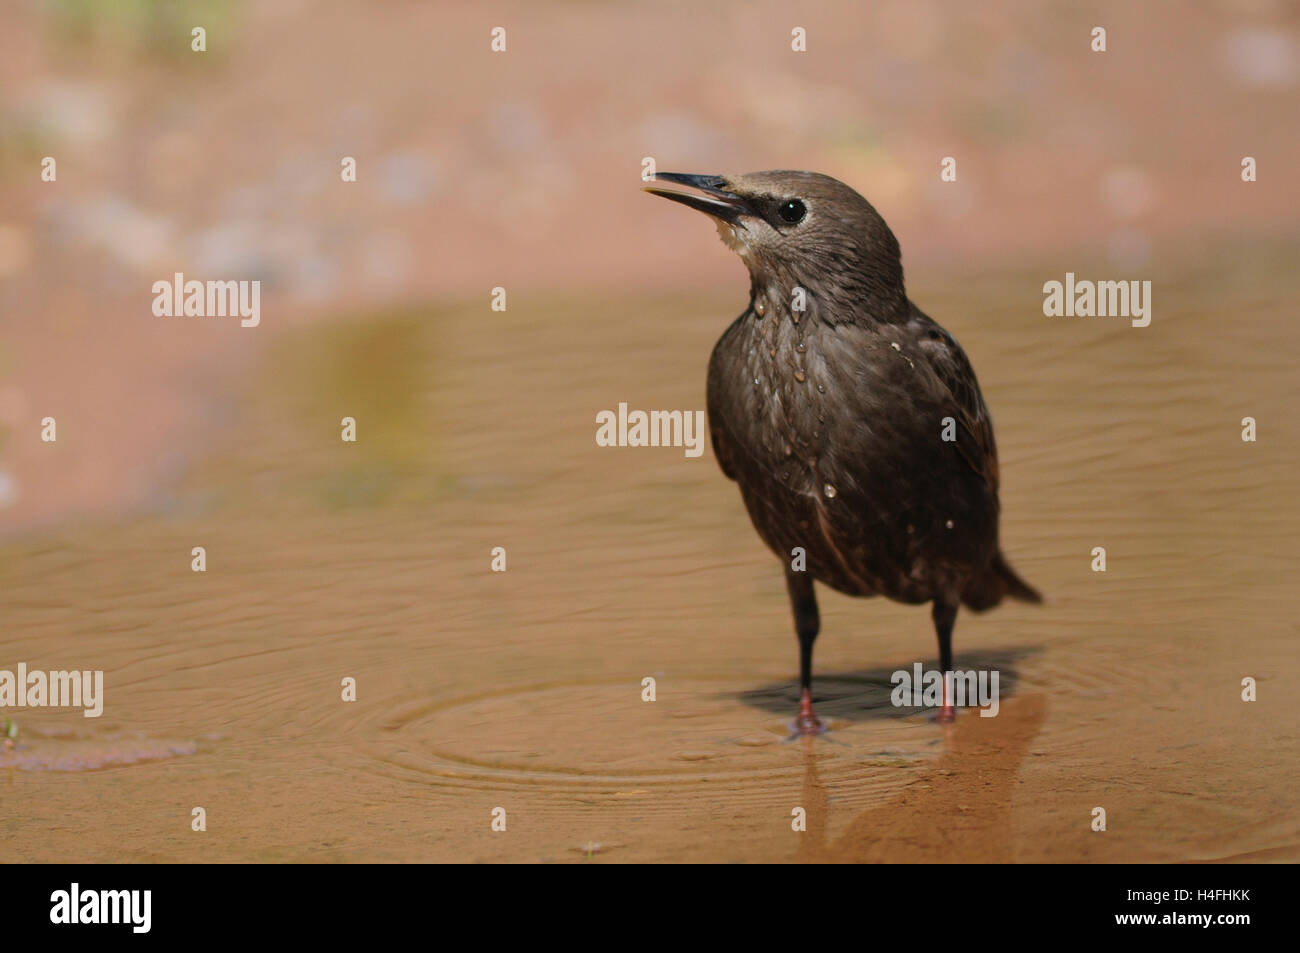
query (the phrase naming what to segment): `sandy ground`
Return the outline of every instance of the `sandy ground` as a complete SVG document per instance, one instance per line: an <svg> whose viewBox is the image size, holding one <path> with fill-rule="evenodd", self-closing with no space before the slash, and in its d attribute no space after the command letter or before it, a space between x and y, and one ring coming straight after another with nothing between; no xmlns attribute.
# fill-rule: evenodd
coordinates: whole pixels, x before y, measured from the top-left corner
<svg viewBox="0 0 1300 953"><path fill-rule="evenodd" d="M0 547L0 590L7 594L0 658L38 668L103 668L106 711L97 721L69 711L17 711L18 746L0 759L0 858L9 861L1227 861L1300 859L1296 718L1285 680L1296 671L1295 373L1290 337L1297 291L1294 246L1261 245L1157 270L1153 325L1043 317L1038 273L914 278L912 296L957 335L971 355L996 419L1002 461L1005 549L1050 600L957 620L957 663L1001 670L1004 696L996 719L963 713L951 728L888 705L888 674L935 655L926 611L824 593L816 695L834 730L813 741L783 741L795 701L796 650L778 566L752 533L737 494L707 453L595 446L594 412L626 401L634 407L701 408L706 355L743 293L625 299L518 295L504 315L475 303L345 317L275 334L246 372L209 385L224 414L182 474L129 512L20 535ZM360 441L340 442L338 420L356 416ZM1259 419L1259 442L1242 443L1239 420ZM189 571L194 545L207 547L207 573ZM1244 676L1259 679L1259 701L1239 700ZM1108 572L1092 573L1089 552L1107 547ZM490 572L492 547L507 548L507 572ZM358 701L340 700L340 679L357 679ZM190 830L194 806L206 808L207 832ZM1089 829L1096 806L1108 811L1107 832ZM640 700L644 677L656 678L657 701ZM807 831L791 831L793 808L807 810ZM506 809L507 831L490 830L495 807Z"/></svg>

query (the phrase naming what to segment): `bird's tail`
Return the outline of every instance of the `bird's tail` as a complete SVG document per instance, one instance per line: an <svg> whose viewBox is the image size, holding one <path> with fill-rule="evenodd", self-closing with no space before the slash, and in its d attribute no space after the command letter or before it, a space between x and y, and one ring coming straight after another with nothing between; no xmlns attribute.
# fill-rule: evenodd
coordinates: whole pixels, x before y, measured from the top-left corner
<svg viewBox="0 0 1300 953"><path fill-rule="evenodd" d="M966 589L962 594L962 602L968 607L977 611L991 608L1001 602L1004 597L1008 596L1031 603L1041 603L1042 597L1037 591L1017 575L1007 562L1004 556L999 551L995 556L987 573L968 584Z"/></svg>

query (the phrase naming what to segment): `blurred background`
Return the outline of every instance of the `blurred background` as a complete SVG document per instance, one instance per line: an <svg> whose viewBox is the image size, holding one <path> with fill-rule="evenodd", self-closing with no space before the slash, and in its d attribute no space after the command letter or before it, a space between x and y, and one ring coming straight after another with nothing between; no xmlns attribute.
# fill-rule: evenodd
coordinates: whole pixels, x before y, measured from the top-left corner
<svg viewBox="0 0 1300 953"><path fill-rule="evenodd" d="M973 859L1295 858L1293 730L1236 700L1239 677L1294 665L1294 409L1300 5L1272 0L1177 3L502 3L15 0L0 8L0 578L8 605L0 665L105 668L109 699L99 723L49 710L25 713L9 780L23 806L0 821L16 858L189 860L188 807L208 801L241 820L203 848L215 859L564 859L597 841L631 859L777 859L794 856L786 794L848 804L811 856L847 859L962 859L929 833L957 801L968 805ZM924 613L829 597L818 666L849 746L808 753L772 744L793 690L795 656L778 569L752 534L737 495L707 458L594 446L595 412L612 407L701 408L708 349L745 302L746 274L704 220L639 192L643 157L667 171L821 170L856 187L899 235L912 297L965 344L999 425L1007 552L1028 578L1060 601L958 622L957 650L1014 674L1023 705L946 743L923 718L894 720L878 692L889 671L934 651ZM1094 278L1153 280L1154 323L1044 318L1041 285L1069 271ZM151 284L180 270L188 278L262 281L261 322L153 317ZM1144 822L1102 841L1073 815L1092 808L1100 787ZM532 814L515 840L490 840L485 813L508 790ZM120 825L58 830L92 795ZM639 679L658 672L676 706L640 707ZM733 808L700 807L700 784L728 782ZM1175 749L1189 776L1166 789L1155 780ZM1108 576L1087 571L1093 545L1117 547ZM361 677L357 706L337 702L341 674ZM1244 415L1266 419L1258 446L1239 440ZM935 804L892 801L919 777ZM189 572L191 546L208 546L209 572ZM506 575L487 572L495 545L511 553ZM880 826L909 832L907 844L880 847ZM343 415L358 419L358 444L338 440ZM44 416L57 418L57 444L39 440ZM1241 181L1242 157L1257 158L1258 183ZM508 311L489 310L494 286L507 288ZM357 159L357 182L340 181L342 157ZM957 158L957 181L939 181L944 156ZM192 27L205 27L207 52L190 51ZM807 30L807 53L791 51L792 28ZM40 180L44 156L57 159L57 182ZM1093 27L1107 29L1107 52L1091 51ZM507 52L489 50L495 26L506 28ZM965 782L994 777L982 802Z"/></svg>
<svg viewBox="0 0 1300 953"><path fill-rule="evenodd" d="M719 172L790 167L820 170L853 184L880 209L901 239L909 275L950 266L987 270L1084 247L1118 276L1226 240L1294 234L1300 140L1295 127L1298 5L1257 0L1210 3L1193 14L1182 4L766 4L504 4L481 10L453 4L385 2L359 7L287 0L266 3L51 0L5 4L0 42L0 275L5 326L0 423L9 433L57 408L78 415L80 440L56 458L37 442L9 437L4 448L4 527L151 494L205 425L203 386L286 327L327 314L397 302L487 300L488 289L645 291L733 282L741 299L744 273L715 250L709 228L653 207L637 188L644 155L668 170ZM258 332L151 320L149 284L180 270L197 277L260 277L267 322ZM491 54L487 37L493 25L507 26L507 53ZM1242 155L1260 159L1260 183L1239 180ZM208 52L190 51L191 25L206 25ZM40 159L57 158L58 184L41 183ZM358 159L358 182L340 182L340 158ZM958 158L957 182L938 180L943 156ZM1108 29L1107 53L1090 51L1092 26ZM790 51L790 30L807 29L808 53Z"/></svg>

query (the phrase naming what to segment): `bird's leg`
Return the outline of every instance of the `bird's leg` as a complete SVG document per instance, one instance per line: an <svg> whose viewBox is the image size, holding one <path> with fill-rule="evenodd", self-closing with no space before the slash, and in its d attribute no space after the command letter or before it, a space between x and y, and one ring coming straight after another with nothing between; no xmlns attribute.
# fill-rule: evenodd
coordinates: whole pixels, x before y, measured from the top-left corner
<svg viewBox="0 0 1300 953"><path fill-rule="evenodd" d="M795 733L802 735L818 734L825 730L825 724L814 714L811 692L813 644L818 634L820 625L812 578L807 572L794 570L787 565L786 570L787 585L791 600L795 626L800 648L800 681L801 693L799 711L794 724Z"/></svg>
<svg viewBox="0 0 1300 953"><path fill-rule="evenodd" d="M955 718L953 699L949 696L950 682L949 674L952 670L952 633L957 613L957 605L937 597L933 602L932 615L938 639L940 658L940 669L943 676L943 698L939 716L940 723L951 723Z"/></svg>

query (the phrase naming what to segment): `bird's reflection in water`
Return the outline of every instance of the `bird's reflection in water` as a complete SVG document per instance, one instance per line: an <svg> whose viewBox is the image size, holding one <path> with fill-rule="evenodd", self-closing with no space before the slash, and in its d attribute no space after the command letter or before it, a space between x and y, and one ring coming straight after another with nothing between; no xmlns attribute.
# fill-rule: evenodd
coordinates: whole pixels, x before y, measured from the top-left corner
<svg viewBox="0 0 1300 953"><path fill-rule="evenodd" d="M806 830L799 835L798 860L810 862L859 862L882 863L937 862L953 863L1014 861L1011 822L1014 788L1021 766L1042 726L1047 708L1046 695L1038 694L1007 700L996 717L982 718L969 709L951 725L935 725L944 735L944 754L897 798L862 812L832 837L831 829L835 806L830 792L819 778L818 762L824 739L810 736L798 739L805 764L801 806L806 810Z"/></svg>

